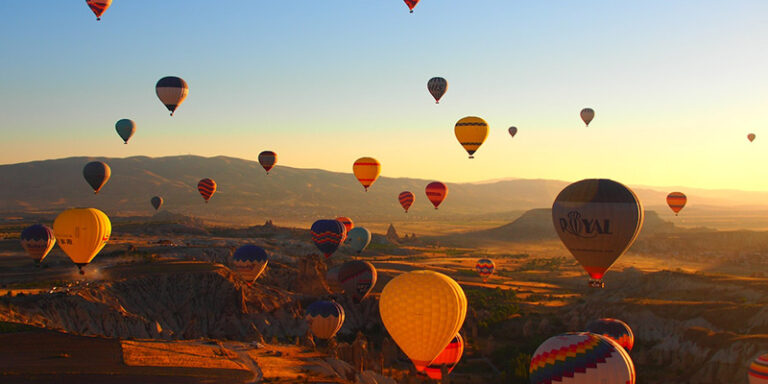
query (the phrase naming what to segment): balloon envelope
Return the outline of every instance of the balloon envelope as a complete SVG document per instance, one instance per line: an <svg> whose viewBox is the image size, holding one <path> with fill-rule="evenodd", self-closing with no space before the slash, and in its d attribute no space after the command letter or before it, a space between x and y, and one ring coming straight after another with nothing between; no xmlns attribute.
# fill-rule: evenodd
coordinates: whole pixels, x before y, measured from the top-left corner
<svg viewBox="0 0 768 384"><path fill-rule="evenodd" d="M113 0L86 0L86 2L89 7L96 16L98 21L100 18L104 13L110 6Z"/></svg>
<svg viewBox="0 0 768 384"><path fill-rule="evenodd" d="M398 198L401 205L404 209L407 214L408 210L414 201L415 197L415 196L412 192L408 191L404 191L399 194Z"/></svg>
<svg viewBox="0 0 768 384"><path fill-rule="evenodd" d="M492 274L495 270L495 263L490 259L486 258L482 258L477 261L475 267L477 272L480 276L485 283Z"/></svg>
<svg viewBox="0 0 768 384"><path fill-rule="evenodd" d="M310 329L315 336L322 339L330 339L338 332L343 324L345 317L344 311L339 303L328 301L316 301L306 308L305 315L306 319L309 323Z"/></svg>
<svg viewBox="0 0 768 384"><path fill-rule="evenodd" d="M604 336L614 341L624 348L628 353L632 350L634 343L634 336L632 331L628 324L620 320L611 318L603 318L590 322L585 329L588 332Z"/></svg>
<svg viewBox="0 0 768 384"><path fill-rule="evenodd" d="M111 175L111 169L106 163L99 161L95 161L93 162L89 162L83 169L83 175L88 184L91 186L95 193L99 192L109 179Z"/></svg>
<svg viewBox="0 0 768 384"><path fill-rule="evenodd" d="M347 233L347 237L350 246L353 250L359 254L368 247L371 241L371 235L370 231L365 228L361 227L355 227Z"/></svg>
<svg viewBox="0 0 768 384"><path fill-rule="evenodd" d="M427 88L429 92L433 97L438 104L439 101L446 92L448 87L448 84L445 78L439 77L433 77L428 81Z"/></svg>
<svg viewBox="0 0 768 384"><path fill-rule="evenodd" d="M747 137L750 142L754 141L754 140L756 137L757 136L753 133L751 133L747 135Z"/></svg>
<svg viewBox="0 0 768 384"><path fill-rule="evenodd" d="M20 235L21 244L29 256L38 263L42 261L54 246L56 239L52 229L44 225L39 224L35 224L23 230Z"/></svg>
<svg viewBox="0 0 768 384"><path fill-rule="evenodd" d="M205 201L207 203L216 191L217 185L214 180L208 178L204 178L199 181L198 186L198 191Z"/></svg>
<svg viewBox="0 0 768 384"><path fill-rule="evenodd" d="M623 384L635 384L636 376L633 362L625 350L613 341L602 336L590 333L566 333L548 339L542 343L534 353L530 367L530 384L566 383L571 384L596 384L600 383Z"/></svg>
<svg viewBox="0 0 768 384"><path fill-rule="evenodd" d="M464 348L464 341L461 335L457 334L439 355L425 368L424 373L430 378L434 380L442 380L442 366L445 365L449 374L453 370L460 360L463 354Z"/></svg>
<svg viewBox="0 0 768 384"><path fill-rule="evenodd" d="M581 118L586 125L587 126L589 126L589 123L594 119L595 115L595 111L591 108L585 108L581 110L580 115Z"/></svg>
<svg viewBox="0 0 768 384"><path fill-rule="evenodd" d="M643 221L643 211L641 203L632 191L620 183L607 179L586 179L569 185L560 192L553 204L552 211L553 225L563 243L592 278L589 285L599 287L603 285L601 278L614 262L632 245L640 231Z"/></svg>
<svg viewBox="0 0 768 384"><path fill-rule="evenodd" d="M364 187L366 191L377 179L380 173L380 163L376 159L369 157L363 157L356 160L353 165L353 173L358 180Z"/></svg>
<svg viewBox="0 0 768 384"><path fill-rule="evenodd" d="M135 133L136 127L135 123L132 120L128 119L121 119L116 122L115 127L118 134L124 141L126 145L128 141Z"/></svg>
<svg viewBox="0 0 768 384"><path fill-rule="evenodd" d="M312 237L314 243L319 250L324 253L326 258L330 257L338 248L341 243L343 243L346 237L346 233L344 225L337 220L332 220L322 219L314 222L310 230Z"/></svg>
<svg viewBox="0 0 768 384"><path fill-rule="evenodd" d="M516 127L513 126L509 128L508 131L511 137L513 137L517 134L518 130Z"/></svg>
<svg viewBox="0 0 768 384"><path fill-rule="evenodd" d="M681 192L670 192L666 198L667 203L672 211L677 215L684 207L686 205L687 199L686 195Z"/></svg>
<svg viewBox="0 0 768 384"><path fill-rule="evenodd" d="M232 262L233 268L238 275L245 280L249 282L253 282L262 274L266 267L268 262L268 254L263 248L255 245L248 244L238 248L233 255Z"/></svg>
<svg viewBox="0 0 768 384"><path fill-rule="evenodd" d="M370 263L366 261L355 260L343 264L339 269L336 276L335 276L343 292L357 302L359 302L367 296L375 285L377 280L377 273L375 267Z"/></svg>
<svg viewBox="0 0 768 384"><path fill-rule="evenodd" d="M410 11L410 13L413 13L413 10L420 0L404 0L405 3L408 7Z"/></svg>
<svg viewBox="0 0 768 384"><path fill-rule="evenodd" d="M461 118L455 125L455 135L459 142L469 155L470 160L475 157L473 155L486 139L488 135L488 124L484 119L473 116Z"/></svg>
<svg viewBox="0 0 768 384"><path fill-rule="evenodd" d="M768 384L768 354L764 354L754 359L750 365L748 371L748 378L749 384Z"/></svg>
<svg viewBox="0 0 768 384"><path fill-rule="evenodd" d="M187 97L189 90L187 83L181 78L173 76L167 76L169 77L164 77L159 80L156 85L156 93L161 102L166 106L172 116L177 108Z"/></svg>
<svg viewBox="0 0 768 384"><path fill-rule="evenodd" d="M434 206L436 210L438 207L445 198L447 196L448 190L447 186L441 182L432 182L428 184L425 190L427 197Z"/></svg>
<svg viewBox="0 0 768 384"><path fill-rule="evenodd" d="M162 206L163 202L163 198L159 196L153 196L150 201L152 206L157 210Z"/></svg>
<svg viewBox="0 0 768 384"><path fill-rule="evenodd" d="M454 280L443 274L434 271L420 270L401 274L392 279L384 288L380 296L379 307L382 321L388 332L399 347L413 362L418 371L423 371L445 348L456 335L464 322L467 308L467 301L463 290Z"/></svg>
<svg viewBox="0 0 768 384"><path fill-rule="evenodd" d="M54 222L53 229L58 243L60 247L80 269L80 273L83 274L82 267L89 263L108 242L111 232L111 223L106 214L96 208L79 208L67 210L58 215Z"/></svg>
<svg viewBox="0 0 768 384"><path fill-rule="evenodd" d="M347 233L354 228L354 223L351 218L342 216L335 219L340 222L344 225L344 226Z"/></svg>
<svg viewBox="0 0 768 384"><path fill-rule="evenodd" d="M259 154L258 159L260 164L265 170L269 175L269 171L273 168L276 163L277 159L277 154L272 151L264 151Z"/></svg>

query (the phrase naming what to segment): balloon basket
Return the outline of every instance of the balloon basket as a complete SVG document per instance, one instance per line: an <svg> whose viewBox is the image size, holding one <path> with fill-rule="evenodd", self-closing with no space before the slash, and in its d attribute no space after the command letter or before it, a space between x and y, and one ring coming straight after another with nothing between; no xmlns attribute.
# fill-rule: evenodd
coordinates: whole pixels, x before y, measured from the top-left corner
<svg viewBox="0 0 768 384"><path fill-rule="evenodd" d="M589 282L589 286L593 288L604 288L605 286L604 282L602 280L590 279Z"/></svg>

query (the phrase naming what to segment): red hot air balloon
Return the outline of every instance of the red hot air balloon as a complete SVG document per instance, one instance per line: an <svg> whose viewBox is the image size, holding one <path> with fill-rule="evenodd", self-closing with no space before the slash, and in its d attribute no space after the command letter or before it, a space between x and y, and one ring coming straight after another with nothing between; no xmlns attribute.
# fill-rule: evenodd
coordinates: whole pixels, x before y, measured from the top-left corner
<svg viewBox="0 0 768 384"><path fill-rule="evenodd" d="M405 191L400 193L398 198L401 205L404 209L407 214L408 210L414 201L415 197L415 195L411 192L409 191Z"/></svg>
<svg viewBox="0 0 768 384"><path fill-rule="evenodd" d="M447 186L444 183L435 181L427 185L426 189L426 193L427 197L431 202L434 206L436 210L438 207L445 198L447 196L448 190Z"/></svg>
<svg viewBox="0 0 768 384"><path fill-rule="evenodd" d="M276 163L277 159L277 154L272 151L264 151L259 154L258 158L259 162L264 169L268 175L270 170L273 168Z"/></svg>
<svg viewBox="0 0 768 384"><path fill-rule="evenodd" d="M207 204L209 200L213 195L216 192L217 186L214 180L207 178L203 178L205 179L200 180L198 184L198 190L201 195L204 199Z"/></svg>
<svg viewBox="0 0 768 384"><path fill-rule="evenodd" d="M341 217L337 217L336 220L340 222L344 225L346 233L350 233L349 232L353 227L354 229L354 223L351 218L342 216Z"/></svg>
<svg viewBox="0 0 768 384"><path fill-rule="evenodd" d="M463 354L464 348L464 341L461 335L457 334L439 355L427 366L423 372L430 378L434 380L442 380L442 366L445 365L449 374L453 370L460 360Z"/></svg>
<svg viewBox="0 0 768 384"><path fill-rule="evenodd" d="M98 21L105 11L111 6L112 0L86 0L86 2L89 7L96 16Z"/></svg>
<svg viewBox="0 0 768 384"><path fill-rule="evenodd" d="M420 0L404 0L410 11L410 13L414 13L413 12L414 7L418 4Z"/></svg>
<svg viewBox="0 0 768 384"><path fill-rule="evenodd" d="M672 211L677 215L684 207L686 205L687 199L686 195L681 192L672 192L668 194L666 199L667 203Z"/></svg>

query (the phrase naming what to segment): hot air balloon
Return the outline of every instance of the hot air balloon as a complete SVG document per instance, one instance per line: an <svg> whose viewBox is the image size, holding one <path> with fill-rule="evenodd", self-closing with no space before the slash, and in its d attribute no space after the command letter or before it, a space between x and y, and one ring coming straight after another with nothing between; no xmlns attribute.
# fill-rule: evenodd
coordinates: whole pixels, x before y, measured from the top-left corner
<svg viewBox="0 0 768 384"><path fill-rule="evenodd" d="M410 11L410 13L413 13L413 10L420 0L404 0Z"/></svg>
<svg viewBox="0 0 768 384"><path fill-rule="evenodd" d="M749 133L747 136L748 140L751 142L753 142L756 137L757 136L753 133Z"/></svg>
<svg viewBox="0 0 768 384"><path fill-rule="evenodd" d="M508 129L508 131L511 137L513 137L517 134L518 130L516 127L512 126Z"/></svg>
<svg viewBox="0 0 768 384"><path fill-rule="evenodd" d="M585 108L581 110L580 115L581 118L588 127L589 123L593 120L595 115L595 111L591 108Z"/></svg>
<svg viewBox="0 0 768 384"><path fill-rule="evenodd" d="M449 374L452 371L461 359L464 349L464 340L460 334L456 334L456 335L440 354L425 368L424 373L430 378L434 380L442 380L442 366L445 365Z"/></svg>
<svg viewBox="0 0 768 384"><path fill-rule="evenodd" d="M666 199L667 203L672 210L677 217L678 214L684 207L686 205L687 199L686 195L681 192L672 192L668 194Z"/></svg>
<svg viewBox="0 0 768 384"><path fill-rule="evenodd" d="M358 180L364 187L366 191L377 179L380 173L380 163L376 159L369 157L364 157L357 159L353 165L353 173Z"/></svg>
<svg viewBox="0 0 768 384"><path fill-rule="evenodd" d="M268 262L268 254L263 248L255 245L248 244L238 248L233 255L232 260L233 269L239 276L249 283L253 282L262 274L266 267Z"/></svg>
<svg viewBox="0 0 768 384"><path fill-rule="evenodd" d="M127 144L129 139L132 137L136 130L136 123L129 119L121 119L116 122L115 127L118 134L124 141L124 144Z"/></svg>
<svg viewBox="0 0 768 384"><path fill-rule="evenodd" d="M749 384L768 384L768 354L764 354L754 359L750 365L748 371L748 380Z"/></svg>
<svg viewBox="0 0 768 384"><path fill-rule="evenodd" d="M455 135L459 142L469 155L470 160L474 158L473 155L486 139L488 135L488 123L483 119L478 117L470 116L460 119L455 125Z"/></svg>
<svg viewBox="0 0 768 384"><path fill-rule="evenodd" d="M415 196L412 192L408 191L404 191L399 194L398 198L401 205L404 209L407 214L408 210L414 201L415 197Z"/></svg>
<svg viewBox="0 0 768 384"><path fill-rule="evenodd" d="M356 302L360 302L370 293L371 289L375 286L377 278L377 273L375 268L370 262L356 260L343 263L334 276L338 284L342 291Z"/></svg>
<svg viewBox="0 0 768 384"><path fill-rule="evenodd" d="M98 21L104 13L110 6L113 0L86 0L86 2L89 7L96 16Z"/></svg>
<svg viewBox="0 0 768 384"><path fill-rule="evenodd" d="M356 227L347 232L347 238L349 242L350 246L358 255L370 244L371 240L371 235L370 231L365 228L361 227Z"/></svg>
<svg viewBox="0 0 768 384"><path fill-rule="evenodd" d="M351 218L342 216L341 217L337 217L336 220L340 222L344 225L346 233L350 233L349 232L353 227L354 229L354 223Z"/></svg>
<svg viewBox="0 0 768 384"><path fill-rule="evenodd" d="M77 208L67 210L58 215L53 224L54 233L60 247L79 268L80 274L84 274L82 268L90 262L106 244L111 234L111 223L106 214L96 208Z"/></svg>
<svg viewBox="0 0 768 384"><path fill-rule="evenodd" d="M635 240L640 231L643 221L643 208L635 194L624 185L608 179L587 179L571 184L561 191L553 204L552 211L553 224L561 240L590 276L590 286L603 287L602 277L619 256L625 253Z"/></svg>
<svg viewBox="0 0 768 384"><path fill-rule="evenodd" d="M317 301L308 306L305 311L305 316L307 321L314 336L323 339L329 339L333 337L343 325L345 317L344 311L341 305L335 302L329 301Z"/></svg>
<svg viewBox="0 0 768 384"><path fill-rule="evenodd" d="M156 93L161 102L166 106L172 116L180 104L184 101L188 94L189 90L187 83L182 78L171 76L164 77L159 80L156 85Z"/></svg>
<svg viewBox="0 0 768 384"><path fill-rule="evenodd" d="M270 170L273 168L277 161L277 154L272 151L264 151L259 154L258 158L259 162L264 169L268 175Z"/></svg>
<svg viewBox="0 0 768 384"><path fill-rule="evenodd" d="M383 324L398 346L413 362L418 371L423 371L445 348L459 331L465 319L467 307L466 297L461 287L451 278L441 273L425 270L419 270L398 275L387 283L381 294L379 304L380 313Z"/></svg>
<svg viewBox="0 0 768 384"><path fill-rule="evenodd" d="M632 350L634 343L634 335L629 325L622 321L617 319L607 318L603 318L590 322L585 329L588 332L604 336L614 341L624 348L628 353Z"/></svg>
<svg viewBox="0 0 768 384"><path fill-rule="evenodd" d="M599 383L624 384L633 384L637 381L633 362L625 350L613 341L602 336L590 333L567 333L546 339L534 353L530 367L530 384L566 383L571 384L595 384Z"/></svg>
<svg viewBox="0 0 768 384"><path fill-rule="evenodd" d="M346 237L345 226L337 220L332 220L322 219L314 222L311 228L311 234L314 243L321 252L323 252L326 258L330 257L344 241Z"/></svg>
<svg viewBox="0 0 768 384"><path fill-rule="evenodd" d="M111 174L111 169L106 163L99 161L93 161L86 164L83 170L84 178L93 189L95 194L97 194L110 178Z"/></svg>
<svg viewBox="0 0 768 384"><path fill-rule="evenodd" d="M446 92L448 87L448 84L445 78L439 77L433 77L428 81L427 88L429 92L434 98L437 104L439 104L439 101Z"/></svg>
<svg viewBox="0 0 768 384"><path fill-rule="evenodd" d="M213 179L205 178L200 180L197 187L199 192L204 199L207 204L209 200L213 195L216 192L217 186L216 182Z"/></svg>
<svg viewBox="0 0 768 384"><path fill-rule="evenodd" d="M445 198L447 196L448 190L447 186L441 182L432 182L426 186L426 193L427 197L437 210L438 207Z"/></svg>
<svg viewBox="0 0 768 384"><path fill-rule="evenodd" d="M38 266L54 246L56 239L52 229L44 225L39 224L35 224L21 231L20 239L22 246L30 257L35 261Z"/></svg>
<svg viewBox="0 0 768 384"><path fill-rule="evenodd" d="M152 206L157 210L162 206L163 202L163 201L162 197L158 196L153 196L150 201Z"/></svg>
<svg viewBox="0 0 768 384"><path fill-rule="evenodd" d="M493 261L487 258L483 258L478 260L475 267L477 272L480 276L483 282L485 283L493 273L495 269L495 265Z"/></svg>

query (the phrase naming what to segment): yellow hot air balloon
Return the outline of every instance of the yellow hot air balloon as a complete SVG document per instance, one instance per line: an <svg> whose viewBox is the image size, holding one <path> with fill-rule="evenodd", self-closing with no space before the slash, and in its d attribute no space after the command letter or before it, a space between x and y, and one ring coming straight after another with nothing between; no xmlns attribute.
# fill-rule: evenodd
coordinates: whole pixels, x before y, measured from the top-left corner
<svg viewBox="0 0 768 384"><path fill-rule="evenodd" d="M417 370L421 371L444 350L458 332L464 321L467 309L467 300L463 290L454 280L443 274L433 271L421 270L402 274L391 280L384 288L380 297L379 306L382 322L396 343L413 362Z"/></svg>
<svg viewBox="0 0 768 384"><path fill-rule="evenodd" d="M470 116L460 119L455 125L455 133L456 137L462 146L468 153L471 160L475 157L473 155L486 139L488 135L488 125L486 121L479 117Z"/></svg>
<svg viewBox="0 0 768 384"><path fill-rule="evenodd" d="M82 267L89 263L108 242L111 232L111 223L106 214L96 208L78 208L64 211L54 221L53 228L57 241L60 247L80 269L80 273L84 274Z"/></svg>
<svg viewBox="0 0 768 384"><path fill-rule="evenodd" d="M364 187L366 192L379 176L381 167L379 162L375 159L370 157L363 157L356 160L353 165L353 172L355 176Z"/></svg>

